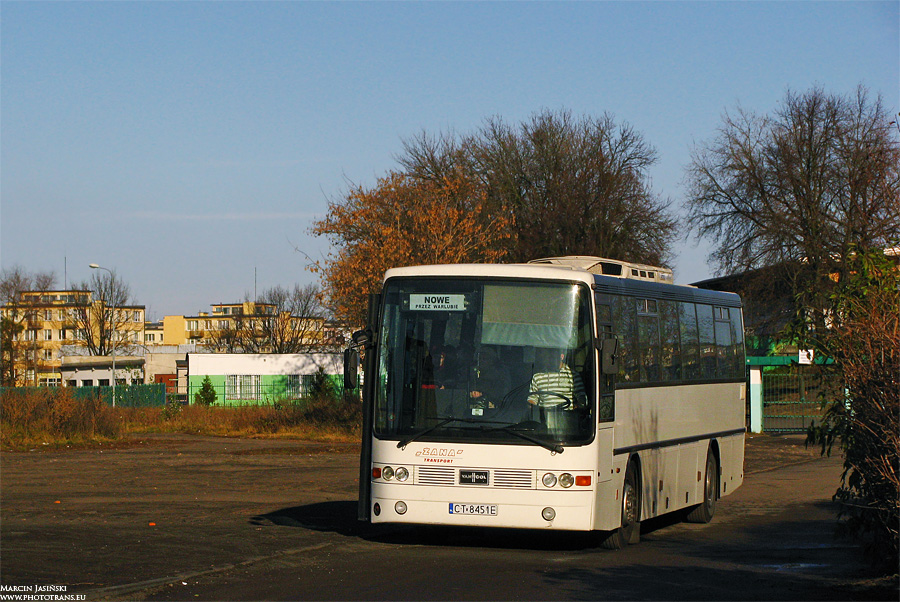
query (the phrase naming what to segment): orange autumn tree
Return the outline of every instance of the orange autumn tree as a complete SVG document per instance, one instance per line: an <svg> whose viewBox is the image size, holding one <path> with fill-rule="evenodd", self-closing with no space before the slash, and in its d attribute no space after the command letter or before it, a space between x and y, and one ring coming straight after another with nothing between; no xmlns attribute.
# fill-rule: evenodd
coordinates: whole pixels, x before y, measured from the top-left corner
<svg viewBox="0 0 900 602"><path fill-rule="evenodd" d="M458 171L437 181L419 179L402 173L390 172L386 177L380 178L373 189L354 188L339 202L329 203L327 216L314 224L311 230L314 234L327 237L337 251L313 268L323 275L335 318L355 324L364 324L368 295L379 288L384 272L387 268L414 265L483 262L498 262L506 256L513 238L511 212L490 213L486 206L484 188Z"/></svg>

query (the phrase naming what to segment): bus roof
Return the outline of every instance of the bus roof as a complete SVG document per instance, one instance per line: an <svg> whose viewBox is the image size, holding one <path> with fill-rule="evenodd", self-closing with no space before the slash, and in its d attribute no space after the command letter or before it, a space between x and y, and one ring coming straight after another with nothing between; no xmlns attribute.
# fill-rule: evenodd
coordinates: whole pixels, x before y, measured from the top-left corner
<svg viewBox="0 0 900 602"><path fill-rule="evenodd" d="M733 293L700 289L687 285L674 284L671 280L671 270L624 262L614 262L623 266L620 275L600 273L609 269L607 259L579 257L574 258L552 258L530 262L526 264L448 264L413 266L389 269L385 274L385 280L393 278L452 277L497 278L575 281L583 282L597 292L633 296L644 295L659 299L691 301L735 307L741 307L740 297ZM640 276L640 270L658 272L653 275ZM631 269L639 269L639 275L631 275ZM660 277L660 272L668 274L668 278ZM565 259L574 259L574 261L559 261ZM598 266L599 261L607 264Z"/></svg>

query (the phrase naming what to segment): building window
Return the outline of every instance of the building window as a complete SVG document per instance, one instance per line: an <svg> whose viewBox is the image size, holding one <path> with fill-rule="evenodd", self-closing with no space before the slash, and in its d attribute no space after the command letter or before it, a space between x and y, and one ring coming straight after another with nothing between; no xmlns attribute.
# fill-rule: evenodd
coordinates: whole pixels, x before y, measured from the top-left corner
<svg viewBox="0 0 900 602"><path fill-rule="evenodd" d="M226 378L226 389L225 396L226 400L255 400L259 399L259 375L228 375Z"/></svg>
<svg viewBox="0 0 900 602"><path fill-rule="evenodd" d="M133 321L136 322L141 322L142 320L140 311L135 311L133 317Z"/></svg>
<svg viewBox="0 0 900 602"><path fill-rule="evenodd" d="M52 350L48 349L44 349L43 352L43 360L46 361L51 361L53 358L53 354Z"/></svg>
<svg viewBox="0 0 900 602"><path fill-rule="evenodd" d="M92 387L93 385L93 380L91 379L83 379L81 382L81 386L84 387Z"/></svg>
<svg viewBox="0 0 900 602"><path fill-rule="evenodd" d="M188 320L187 323L187 330L198 330L198 321L196 320Z"/></svg>
<svg viewBox="0 0 900 602"><path fill-rule="evenodd" d="M53 340L52 339L52 331L51 329L47 329L45 330L44 331L44 340L49 341Z"/></svg>
<svg viewBox="0 0 900 602"><path fill-rule="evenodd" d="M145 342L155 342L155 334L149 333L151 334L145 334Z"/></svg>
<svg viewBox="0 0 900 602"><path fill-rule="evenodd" d="M57 317L58 321L62 321L66 319L66 314L65 310L61 309L57 311Z"/></svg>

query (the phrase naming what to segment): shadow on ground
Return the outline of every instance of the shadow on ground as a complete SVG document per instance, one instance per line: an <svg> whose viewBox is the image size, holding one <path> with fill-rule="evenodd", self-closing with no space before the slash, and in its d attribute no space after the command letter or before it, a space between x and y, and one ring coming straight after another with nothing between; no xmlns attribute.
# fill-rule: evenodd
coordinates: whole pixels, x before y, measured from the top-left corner
<svg viewBox="0 0 900 602"><path fill-rule="evenodd" d="M427 525L375 524L357 520L357 502L353 500L325 502L287 508L250 518L250 523L256 526L271 525L334 533L347 537L356 537L367 540L398 545L421 545L507 549L557 550L579 550L599 547L606 534L602 532L538 531L530 529L510 529ZM668 515L644 521L641 526L642 534L648 534L681 522L687 512L675 512Z"/></svg>

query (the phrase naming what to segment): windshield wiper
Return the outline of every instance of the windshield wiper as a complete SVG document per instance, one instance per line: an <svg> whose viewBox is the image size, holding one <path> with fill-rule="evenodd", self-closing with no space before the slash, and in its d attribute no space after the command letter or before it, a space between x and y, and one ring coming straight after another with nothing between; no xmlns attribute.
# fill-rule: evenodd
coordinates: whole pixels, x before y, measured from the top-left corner
<svg viewBox="0 0 900 602"><path fill-rule="evenodd" d="M401 440L397 443L397 448L404 449L408 444L425 435L449 423L460 419L453 417L447 417L442 419L437 423L416 433L405 439Z"/></svg>
<svg viewBox="0 0 900 602"><path fill-rule="evenodd" d="M544 448L553 453L563 453L565 448L559 444L549 443L536 437L534 437L514 428L516 424L505 422L480 420L476 419L457 417L445 417L440 419L437 423L401 440L397 444L397 448L404 449L412 442L452 422L459 422L475 424L482 424L489 423L500 424L504 426L489 428L482 428L481 431L501 431L506 432Z"/></svg>
<svg viewBox="0 0 900 602"><path fill-rule="evenodd" d="M501 422L460 417L440 417L439 422L433 425L411 435L405 439L400 440L397 445L397 448L404 449L410 443L443 426L451 422L457 422L481 424L482 423L509 424Z"/></svg>
<svg viewBox="0 0 900 602"><path fill-rule="evenodd" d="M483 429L486 430L498 430L509 433L522 439L526 440L542 447L553 453L563 453L565 448L559 444L553 444L527 434L514 428L512 428L518 425L512 424L508 424L508 425L491 429Z"/></svg>

